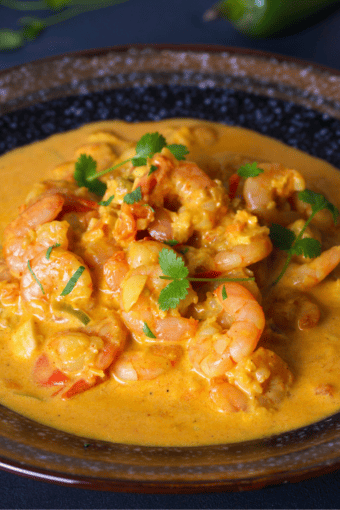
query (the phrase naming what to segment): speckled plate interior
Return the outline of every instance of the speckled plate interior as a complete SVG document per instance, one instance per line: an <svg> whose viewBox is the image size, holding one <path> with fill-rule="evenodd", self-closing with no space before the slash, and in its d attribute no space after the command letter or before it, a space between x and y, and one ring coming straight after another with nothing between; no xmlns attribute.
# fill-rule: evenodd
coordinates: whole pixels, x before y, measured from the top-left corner
<svg viewBox="0 0 340 510"><path fill-rule="evenodd" d="M163 119L171 117L188 117L211 120L246 127L271 136L328 161L340 169L340 76L338 72L282 57L251 51L217 47L195 47L136 46L122 47L68 55L32 63L0 73L0 153L56 133L73 129L87 122L117 118L132 122ZM297 481L336 469L340 466L340 413L313 425L263 440L227 445L185 448L157 448L106 443L73 436L38 424L0 406L0 469L48 481L92 489L155 492L187 492L252 489L286 481Z"/></svg>

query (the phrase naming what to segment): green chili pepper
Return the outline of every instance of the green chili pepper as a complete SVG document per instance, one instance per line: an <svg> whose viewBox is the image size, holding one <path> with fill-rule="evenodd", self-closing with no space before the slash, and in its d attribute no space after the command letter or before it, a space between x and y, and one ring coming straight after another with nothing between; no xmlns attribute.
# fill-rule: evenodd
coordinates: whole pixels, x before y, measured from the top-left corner
<svg viewBox="0 0 340 510"><path fill-rule="evenodd" d="M220 17L224 18L231 22L237 29L246 35L252 37L269 37L277 35L283 35L287 32L295 32L302 28L307 28L307 22L320 21L320 11L329 12L329 7L339 4L339 0L222 0L205 13L204 19L208 21Z"/></svg>

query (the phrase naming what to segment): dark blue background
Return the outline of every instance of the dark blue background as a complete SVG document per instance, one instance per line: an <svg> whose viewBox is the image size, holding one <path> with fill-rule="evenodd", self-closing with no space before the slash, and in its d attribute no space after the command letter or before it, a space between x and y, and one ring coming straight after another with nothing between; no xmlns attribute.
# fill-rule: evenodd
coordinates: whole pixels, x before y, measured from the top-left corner
<svg viewBox="0 0 340 510"><path fill-rule="evenodd" d="M295 35L269 40L251 40L238 33L232 26L222 20L206 23L202 19L202 15L212 4L214 0L129 0L122 4L80 16L62 24L50 28L35 41L15 52L0 54L0 70L34 60L71 51L135 43L203 43L259 49L296 57L332 67L340 71L340 9L315 25ZM96 492L52 485L23 478L4 472L0 472L0 508L7 508L206 508L340 508L340 472L294 484L289 484L252 491L237 493L178 495L156 495ZM15 22L21 13L0 6L0 27L16 28Z"/></svg>

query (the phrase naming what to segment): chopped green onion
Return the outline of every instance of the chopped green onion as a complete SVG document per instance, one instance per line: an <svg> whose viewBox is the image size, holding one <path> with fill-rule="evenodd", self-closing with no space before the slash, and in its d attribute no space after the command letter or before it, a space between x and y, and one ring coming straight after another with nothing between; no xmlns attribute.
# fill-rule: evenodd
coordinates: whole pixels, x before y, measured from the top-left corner
<svg viewBox="0 0 340 510"><path fill-rule="evenodd" d="M45 295L45 292L41 283L35 274L32 268L31 267L30 262L28 259L27 264L28 268L31 274L36 282L39 286L43 294Z"/></svg>
<svg viewBox="0 0 340 510"><path fill-rule="evenodd" d="M48 248L46 254L46 259L49 260L50 258L51 253L53 248L55 248L60 247L60 243L57 243L53 245Z"/></svg>
<svg viewBox="0 0 340 510"><path fill-rule="evenodd" d="M65 296L71 293L75 286L85 269L85 267L84 266L80 266L75 272L70 279L63 290L60 295Z"/></svg>

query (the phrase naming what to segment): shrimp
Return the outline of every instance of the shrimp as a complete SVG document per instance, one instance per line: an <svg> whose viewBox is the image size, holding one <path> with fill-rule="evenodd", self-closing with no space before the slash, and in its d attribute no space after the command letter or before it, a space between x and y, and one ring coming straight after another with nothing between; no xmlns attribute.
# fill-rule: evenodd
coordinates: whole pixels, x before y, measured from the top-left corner
<svg viewBox="0 0 340 510"><path fill-rule="evenodd" d="M318 323L321 316L321 312L317 303L313 301L311 297L301 292L288 289L283 289L279 287L271 292L267 297L266 301L267 303L266 315L272 318L277 326L283 329L290 328L297 328L301 330L309 329L315 327Z"/></svg>
<svg viewBox="0 0 340 510"><path fill-rule="evenodd" d="M294 288L302 291L307 290L315 286L327 277L337 266L340 262L340 246L333 246L333 247L321 253L321 255L313 259L312 261L299 264L291 262L279 283L280 285L285 286L294 287Z"/></svg>
<svg viewBox="0 0 340 510"><path fill-rule="evenodd" d="M211 380L209 394L213 407L217 408L218 411L231 413L229 412L248 411L248 400L247 395L238 388L230 383L223 377L217 379L217 377Z"/></svg>
<svg viewBox="0 0 340 510"><path fill-rule="evenodd" d="M255 213L262 218L271 220L280 218L280 206L284 203L287 207L287 199L290 199L297 192L305 189L305 181L302 175L295 170L287 168L280 164L267 164L265 163L258 166L265 171L256 177L247 178L244 184L243 195L247 209ZM286 223L292 222L292 210L282 210L281 206L281 220L285 218L285 212L287 217Z"/></svg>
<svg viewBox="0 0 340 510"><path fill-rule="evenodd" d="M127 336L126 330L118 316L111 314L111 316L98 322L81 329L62 331L51 337L47 341L42 355L36 360L33 370L33 379L38 385L48 387L61 386L63 393L61 398L70 398L108 379L108 369L124 349Z"/></svg>
<svg viewBox="0 0 340 510"><path fill-rule="evenodd" d="M196 371L209 379L222 376L236 364L254 351L265 326L265 318L262 308L248 289L237 283L227 282L216 289L215 294L224 310L234 321L228 330L224 330L214 319L207 320L201 325L196 336L189 341L188 349L189 359ZM228 297L223 300L224 288Z"/></svg>
<svg viewBox="0 0 340 510"><path fill-rule="evenodd" d="M46 236L41 240L37 239L35 231L39 227L47 223L53 222L61 211L64 204L64 199L62 195L57 194L43 196L25 210L5 228L3 243L3 252L5 260L13 276L19 278L22 274L27 266L27 260L31 259L36 255L50 246L61 241L64 248L67 249L68 243L64 230L61 236L55 235L60 228L55 224L51 225L50 234Z"/></svg>
<svg viewBox="0 0 340 510"><path fill-rule="evenodd" d="M288 393L293 381L293 376L285 362L276 354L271 350L260 347L250 355L245 357L226 374L229 383L241 390L249 398L248 405L258 406L269 408L276 408L278 405Z"/></svg>
<svg viewBox="0 0 340 510"><path fill-rule="evenodd" d="M271 252L273 248L272 244L268 235L259 235L250 240L249 244L241 244L220 252L215 255L214 260L217 270L228 271L239 268L243 268L260 261L266 258Z"/></svg>
<svg viewBox="0 0 340 510"><path fill-rule="evenodd" d="M159 345L155 344L142 351L134 351L123 353L115 362L112 366L111 372L118 380L123 381L151 380L156 378L173 368L179 361L183 353L182 347L178 345Z"/></svg>
<svg viewBox="0 0 340 510"><path fill-rule="evenodd" d="M228 337L231 341L229 348L230 355L235 362L238 362L246 356L253 352L256 347L265 326L265 316L262 308L250 291L240 284L233 282L228 282L221 285L216 289L215 293L225 311L233 317L234 321L228 331ZM227 296L224 300L223 298L224 290Z"/></svg>
<svg viewBox="0 0 340 510"><path fill-rule="evenodd" d="M221 183L211 179L193 162L183 161L177 162L168 150L163 149L162 153L154 156L151 163L158 169L150 175L144 175L135 183L135 187L139 185L142 191L143 197L153 208L163 209L160 219L150 227L149 232L154 238L164 240L164 227L168 236L170 232L179 242L185 242L192 234L194 229L198 231L205 231L213 227L221 216L227 211L228 197ZM171 219L171 225L168 224ZM186 224L185 229L182 227Z"/></svg>
<svg viewBox="0 0 340 510"><path fill-rule="evenodd" d="M90 273L80 257L59 247L52 249L48 260L45 252L39 253L31 262L30 267L26 267L23 273L20 284L20 294L25 307L33 311L31 312L39 315L47 309L48 305L53 305L54 300L58 301L62 300L78 308L86 307L90 299L92 291L92 282ZM75 273L81 266L84 268L82 273L70 293L64 295L62 294L67 284Z"/></svg>
<svg viewBox="0 0 340 510"><path fill-rule="evenodd" d="M145 204L136 203L131 205L123 203L113 231L113 238L121 245L126 246L136 239L138 231L142 230L146 230L150 223L152 223L154 219L154 214L153 209Z"/></svg>

